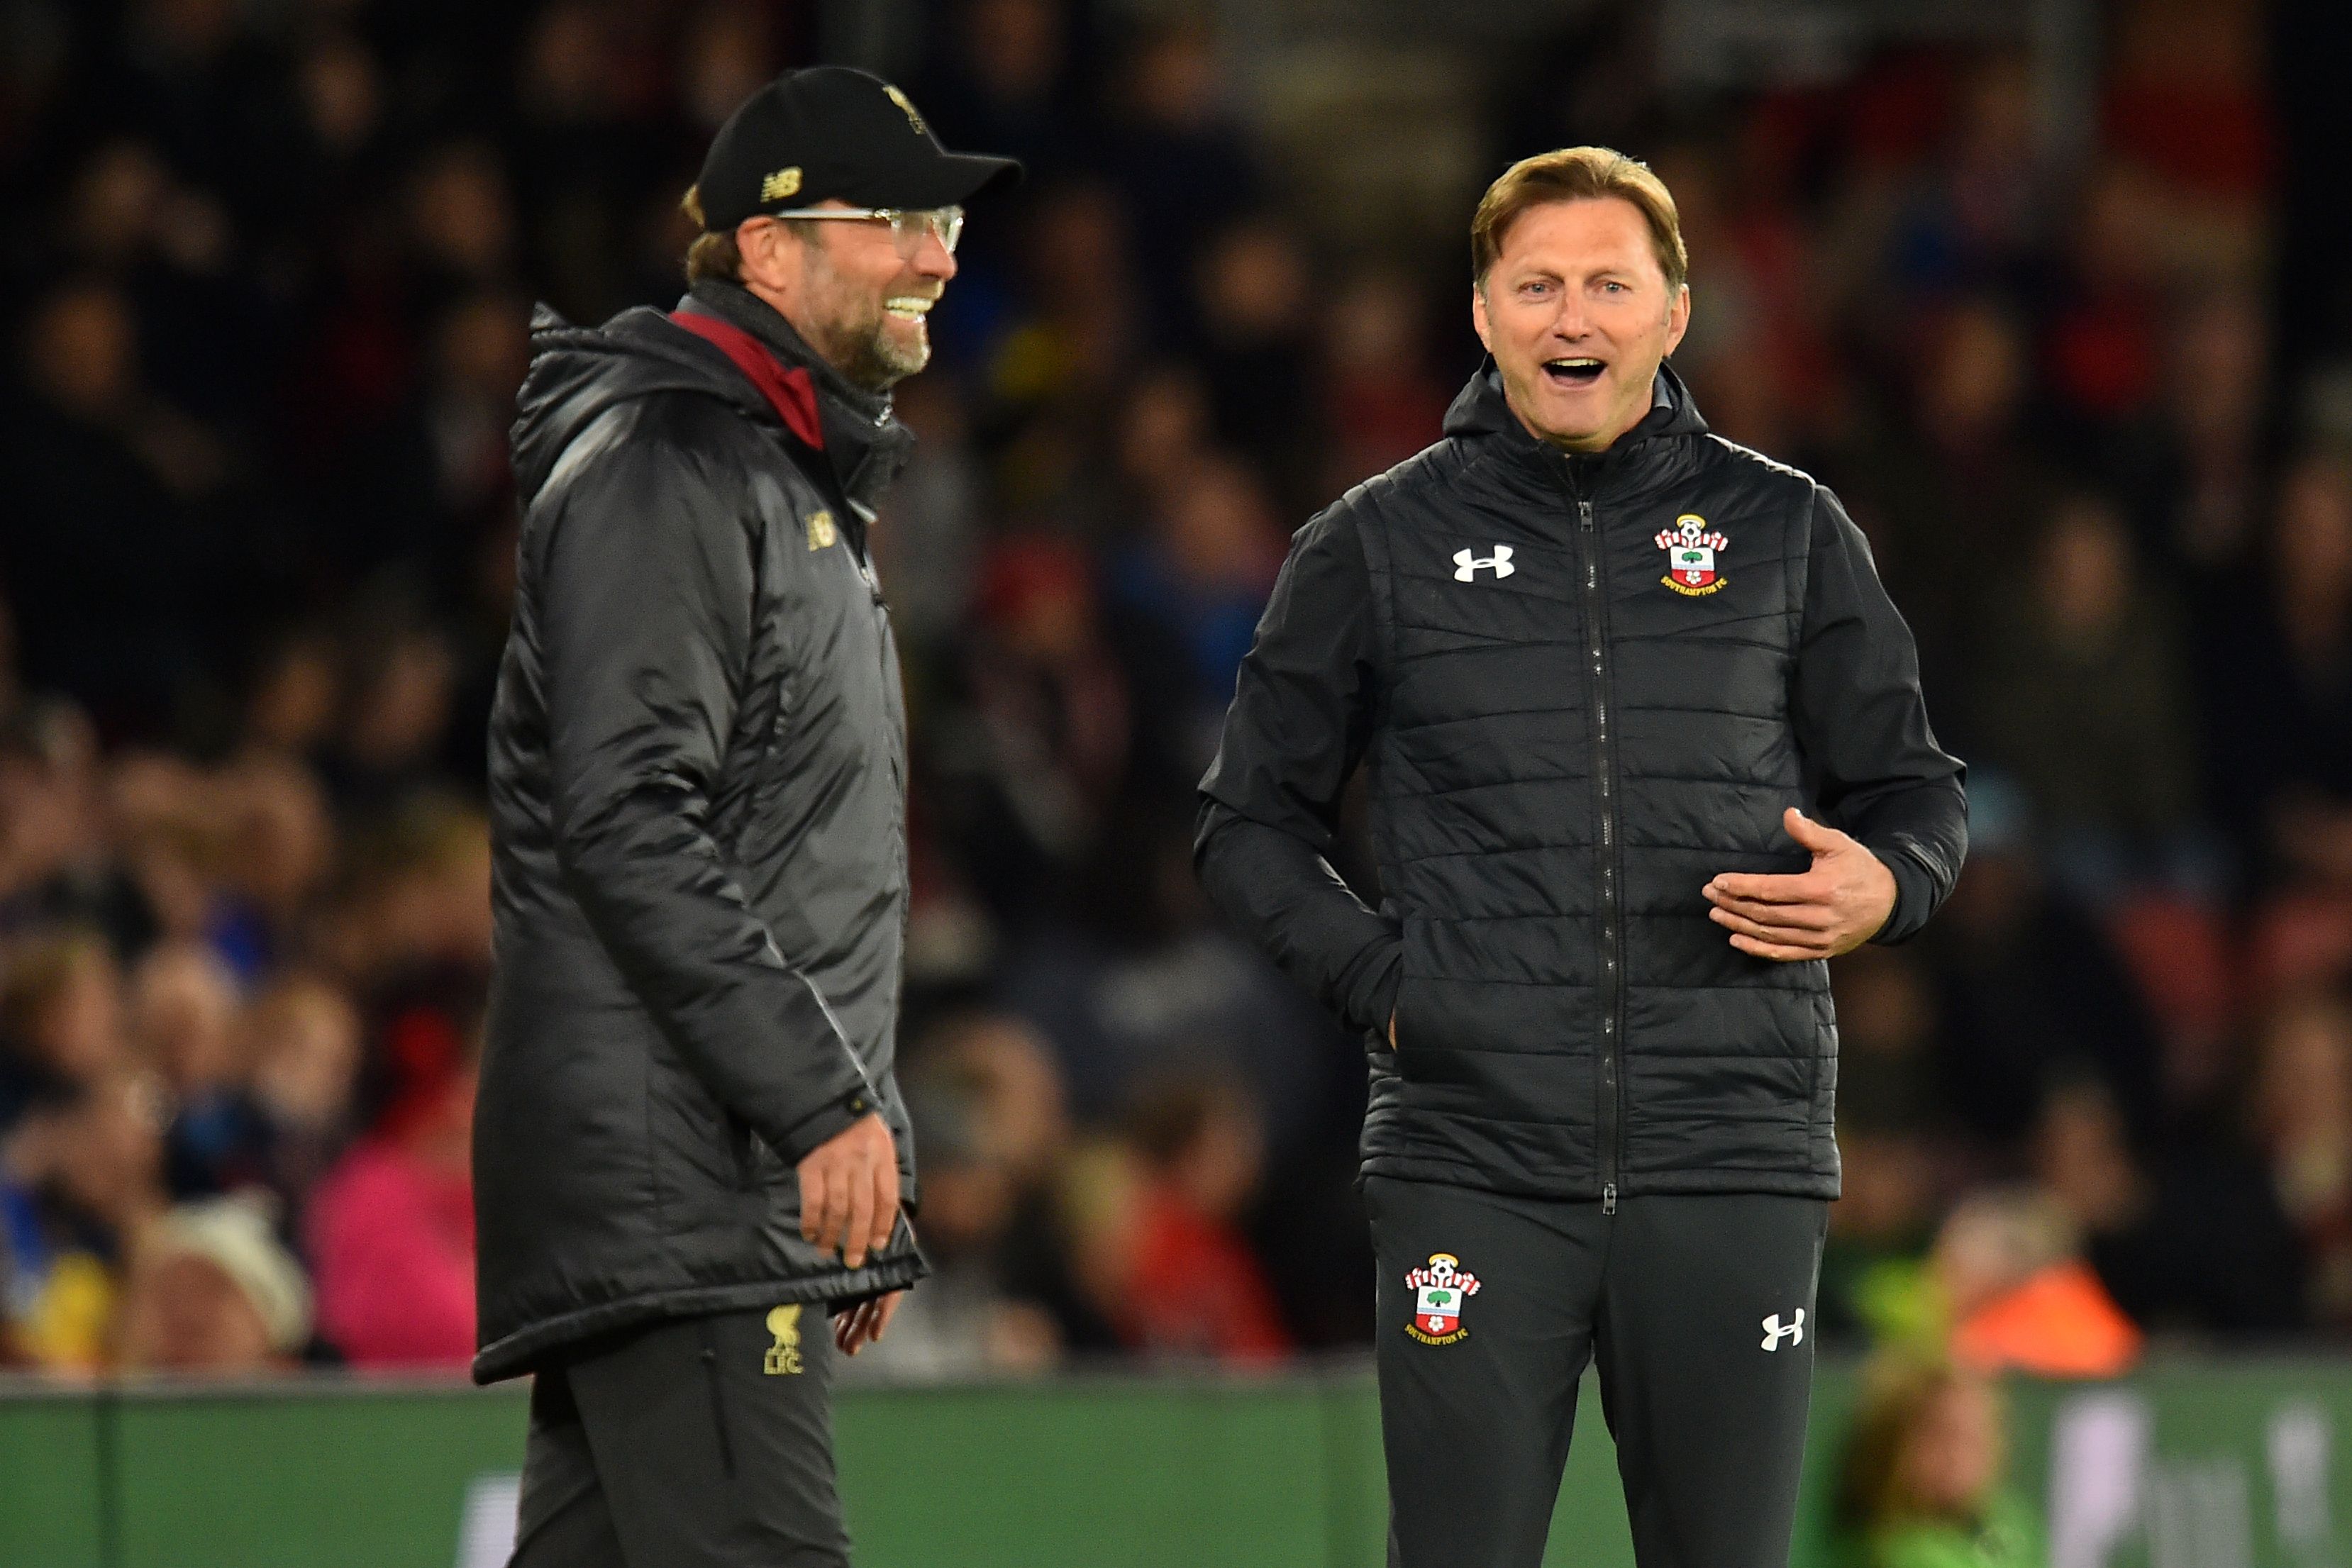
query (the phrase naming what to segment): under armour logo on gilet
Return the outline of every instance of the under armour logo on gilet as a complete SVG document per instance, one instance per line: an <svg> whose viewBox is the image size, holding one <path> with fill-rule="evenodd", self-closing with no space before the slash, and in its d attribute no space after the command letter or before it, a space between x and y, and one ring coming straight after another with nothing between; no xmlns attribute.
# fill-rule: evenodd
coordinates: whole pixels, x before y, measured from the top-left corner
<svg viewBox="0 0 2352 1568"><path fill-rule="evenodd" d="M1793 1345L1801 1344L1804 1338L1805 1310L1797 1308L1793 1313L1793 1321L1784 1327L1778 1313L1764 1318L1760 1325L1765 1332L1760 1347L1765 1352L1777 1352L1783 1338Z"/></svg>
<svg viewBox="0 0 2352 1568"><path fill-rule="evenodd" d="M1516 570L1512 562L1513 549L1509 545L1498 544L1494 547L1494 554L1488 558L1476 558L1471 549L1462 549L1454 555L1456 570L1454 575L1456 581L1468 582L1474 580L1475 572L1482 569L1493 570L1498 580L1512 575Z"/></svg>

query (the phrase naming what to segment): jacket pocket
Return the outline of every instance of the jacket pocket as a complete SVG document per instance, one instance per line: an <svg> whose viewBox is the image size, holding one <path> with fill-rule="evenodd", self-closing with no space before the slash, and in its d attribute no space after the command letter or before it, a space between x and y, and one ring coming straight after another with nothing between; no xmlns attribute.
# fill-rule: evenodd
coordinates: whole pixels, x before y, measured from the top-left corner
<svg viewBox="0 0 2352 1568"><path fill-rule="evenodd" d="M648 1081L647 1129L658 1176L669 1200L687 1206L674 1218L686 1223L740 1186L745 1153L737 1121L688 1069L659 1051L653 1057Z"/></svg>
<svg viewBox="0 0 2352 1568"><path fill-rule="evenodd" d="M1426 1013L1428 963L1426 953L1427 936L1425 917L1407 914L1402 920L1402 950L1392 1012L1394 1032L1392 1049L1385 1032L1381 1039L1381 1047L1391 1050L1391 1063L1401 1077L1409 1081L1416 1076L1412 1060L1417 1051L1426 1051L1433 1037Z"/></svg>
<svg viewBox="0 0 2352 1568"><path fill-rule="evenodd" d="M723 1113L725 1134L730 1152L733 1159L739 1186L748 1191L756 1189L760 1184L758 1152L755 1146L755 1136L748 1124L730 1110Z"/></svg>

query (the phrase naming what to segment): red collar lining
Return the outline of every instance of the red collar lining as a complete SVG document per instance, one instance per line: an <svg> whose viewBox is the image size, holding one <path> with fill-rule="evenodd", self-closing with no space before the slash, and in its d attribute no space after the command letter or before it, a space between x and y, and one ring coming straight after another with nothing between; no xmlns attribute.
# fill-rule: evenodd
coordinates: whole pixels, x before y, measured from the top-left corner
<svg viewBox="0 0 2352 1568"><path fill-rule="evenodd" d="M813 380L805 369L785 369L756 337L738 327L710 316L680 310L670 313L667 319L717 346L763 396L790 432L808 446L822 451L824 443Z"/></svg>

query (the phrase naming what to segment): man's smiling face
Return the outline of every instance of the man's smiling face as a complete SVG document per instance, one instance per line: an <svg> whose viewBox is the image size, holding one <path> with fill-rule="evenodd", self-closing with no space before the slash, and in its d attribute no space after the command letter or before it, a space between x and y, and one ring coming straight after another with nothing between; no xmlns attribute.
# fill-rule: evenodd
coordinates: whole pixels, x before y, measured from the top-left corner
<svg viewBox="0 0 2352 1568"><path fill-rule="evenodd" d="M927 316L958 270L954 257L939 234L926 227L917 238L901 243L889 222L876 220L793 222L790 213L748 219L736 230L743 286L780 311L814 349L855 383L879 392L924 368L929 355ZM847 204L829 200L812 210L844 209Z"/></svg>
<svg viewBox="0 0 2352 1568"><path fill-rule="evenodd" d="M794 319L814 346L855 382L878 392L923 369L930 356L926 318L957 269L955 260L940 240L927 234L908 255L896 245L889 225L878 223L814 223L802 225L806 250L803 293L804 319Z"/></svg>
<svg viewBox="0 0 2352 1568"><path fill-rule="evenodd" d="M1682 338L1688 318L1688 289L1669 287L1641 210L1623 198L1611 196L1543 203L1521 214L1504 233L1498 256L1474 290L1474 326L1498 364L1508 404L1533 434L1571 452L1601 452L1640 420L1650 407L1656 370Z"/></svg>

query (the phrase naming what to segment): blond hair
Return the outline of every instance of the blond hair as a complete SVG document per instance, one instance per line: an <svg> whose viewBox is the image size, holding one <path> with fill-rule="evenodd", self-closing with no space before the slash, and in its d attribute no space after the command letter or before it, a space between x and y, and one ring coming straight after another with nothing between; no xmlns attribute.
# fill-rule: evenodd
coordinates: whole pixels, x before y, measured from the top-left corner
<svg viewBox="0 0 2352 1568"><path fill-rule="evenodd" d="M1832 1491L1832 1516L1837 1530L1857 1540L1867 1540L1874 1531L1939 1517L1943 1511L1915 1493L1906 1469L1910 1449L1938 1403L1958 1389L1990 1389L1983 1377L1939 1353L1899 1350L1882 1354L1866 1368Z"/></svg>
<svg viewBox="0 0 2352 1568"><path fill-rule="evenodd" d="M1556 150L1520 160L1490 184L1473 214L1471 235L1474 279L1483 287L1486 275L1499 255L1509 227L1530 209L1548 203L1614 197L1632 204L1643 218L1670 293L1684 287L1689 267L1675 204L1665 185L1646 164L1606 147L1581 146Z"/></svg>

